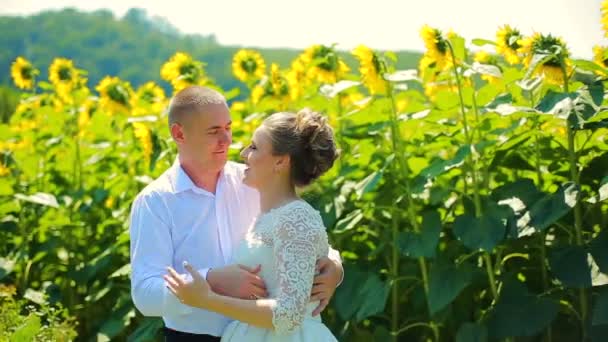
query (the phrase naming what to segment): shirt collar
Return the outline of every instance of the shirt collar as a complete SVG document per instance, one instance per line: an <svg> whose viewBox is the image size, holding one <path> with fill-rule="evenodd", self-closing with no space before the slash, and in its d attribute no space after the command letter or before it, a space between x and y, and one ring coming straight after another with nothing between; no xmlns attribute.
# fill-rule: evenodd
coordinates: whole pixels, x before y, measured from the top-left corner
<svg viewBox="0 0 608 342"><path fill-rule="evenodd" d="M172 170L172 184L175 194L190 190L194 191L195 193L207 195L211 196L215 196L214 194L197 186L188 175L181 166L178 158L177 157L171 168ZM216 194L220 189L219 185L223 179L225 173L223 168L218 179L218 186L216 186Z"/></svg>

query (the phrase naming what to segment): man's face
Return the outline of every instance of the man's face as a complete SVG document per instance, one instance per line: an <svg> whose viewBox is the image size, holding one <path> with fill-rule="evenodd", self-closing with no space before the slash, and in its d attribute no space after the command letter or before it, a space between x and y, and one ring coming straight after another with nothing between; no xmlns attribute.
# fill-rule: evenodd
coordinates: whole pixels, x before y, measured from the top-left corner
<svg viewBox="0 0 608 342"><path fill-rule="evenodd" d="M228 150L232 141L231 120L229 110L225 104L211 104L205 106L203 111L199 113L194 113L186 118L182 127L184 140L180 142L180 154L193 161L199 166L212 171L221 170L224 166L227 160Z"/></svg>

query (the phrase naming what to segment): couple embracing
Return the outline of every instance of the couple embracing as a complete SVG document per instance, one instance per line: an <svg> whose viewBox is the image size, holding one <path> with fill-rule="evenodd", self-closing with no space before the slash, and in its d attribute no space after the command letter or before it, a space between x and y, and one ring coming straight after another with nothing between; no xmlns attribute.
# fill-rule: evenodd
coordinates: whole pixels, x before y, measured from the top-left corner
<svg viewBox="0 0 608 342"><path fill-rule="evenodd" d="M319 317L344 276L339 253L329 246L325 228L318 212L296 195L296 188L308 185L332 167L337 155L332 128L321 114L306 110L295 113L282 112L269 115L255 131L250 144L240 153L244 164L227 161L227 157L232 138L230 113L224 97L213 89L193 85L176 94L169 105L169 127L179 155L172 166L140 192L133 203L130 224L132 277L132 296L135 306L146 316L163 316L165 341L337 341Z"/></svg>

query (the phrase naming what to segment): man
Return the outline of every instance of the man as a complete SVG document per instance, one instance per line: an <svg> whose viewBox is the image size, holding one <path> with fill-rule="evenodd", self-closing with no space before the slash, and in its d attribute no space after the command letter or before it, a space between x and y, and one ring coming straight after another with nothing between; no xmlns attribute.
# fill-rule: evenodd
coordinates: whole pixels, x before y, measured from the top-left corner
<svg viewBox="0 0 608 342"><path fill-rule="evenodd" d="M232 140L230 114L224 97L213 89L193 85L177 93L169 105L169 123L171 135L177 146L178 158L170 168L138 194L132 206L130 227L132 276L131 281L133 303L146 316L163 316L166 341L217 341L229 319L214 313L184 305L167 289L163 277L170 265L190 281L181 263L186 260L205 277L214 291L228 296L253 299L267 296L264 282L257 274L261 268L250 269L241 265L231 265L231 253L259 213L259 199L256 191L242 184L243 165L227 161L228 150ZM320 274L315 277L311 300L321 300L315 315L325 308L344 273L338 256L334 250L332 257L319 260L317 264Z"/></svg>

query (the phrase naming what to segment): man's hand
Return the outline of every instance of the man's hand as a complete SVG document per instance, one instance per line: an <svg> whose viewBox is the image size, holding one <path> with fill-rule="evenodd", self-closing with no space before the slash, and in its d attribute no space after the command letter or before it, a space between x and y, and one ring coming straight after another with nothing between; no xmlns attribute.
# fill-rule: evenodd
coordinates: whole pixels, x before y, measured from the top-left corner
<svg viewBox="0 0 608 342"><path fill-rule="evenodd" d="M337 265L334 261L326 257L322 257L317 262L316 266L320 273L314 277L312 290L311 293L311 302L320 301L319 305L315 309L311 315L316 316L319 314L325 309L332 297L338 284L341 280L343 271L342 267Z"/></svg>
<svg viewBox="0 0 608 342"><path fill-rule="evenodd" d="M257 275L261 269L260 265L252 269L240 264L226 266L221 268L212 268L207 274L207 280L214 292L231 297L245 299L251 299L264 298L268 296L264 281Z"/></svg>

